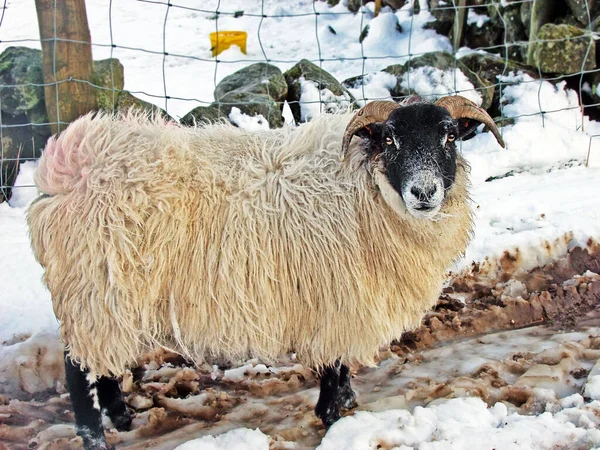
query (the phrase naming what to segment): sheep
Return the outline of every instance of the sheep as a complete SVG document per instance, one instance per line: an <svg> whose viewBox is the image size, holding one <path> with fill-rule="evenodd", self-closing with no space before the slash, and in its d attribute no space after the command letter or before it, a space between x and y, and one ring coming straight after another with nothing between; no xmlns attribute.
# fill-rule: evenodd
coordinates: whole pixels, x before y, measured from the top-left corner
<svg viewBox="0 0 600 450"><path fill-rule="evenodd" d="M192 129L138 114L83 116L47 143L34 179L43 195L30 206L27 218L34 255L42 266L66 348L66 373L78 429L87 450L107 449L99 410L104 408L118 429L127 429L132 420L115 379L143 353L163 346L199 362L205 356L236 358L251 356L270 359L293 349L299 360L321 372L321 392L315 411L326 427L340 418L340 409L354 406L356 397L350 386L348 364L372 365L378 348L418 325L424 313L435 304L448 267L465 251L472 231L472 213L469 203L469 167L454 144L484 122L503 146L498 129L488 114L469 100L458 96L441 98L434 104L418 100L402 106L390 101L370 103L354 114L326 115L298 127L250 132L221 123Z"/></svg>

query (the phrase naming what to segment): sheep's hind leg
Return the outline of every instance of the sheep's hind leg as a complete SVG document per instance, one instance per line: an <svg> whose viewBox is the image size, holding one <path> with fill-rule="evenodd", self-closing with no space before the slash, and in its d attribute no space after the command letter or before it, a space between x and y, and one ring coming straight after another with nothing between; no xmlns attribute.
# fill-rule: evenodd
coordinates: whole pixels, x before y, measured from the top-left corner
<svg viewBox="0 0 600 450"><path fill-rule="evenodd" d="M88 381L87 372L82 370L80 365L71 360L69 356L65 352L65 367L67 386L69 391L75 417L77 433L82 437L85 450L110 450L105 438L100 407L98 400L95 384Z"/></svg>
<svg viewBox="0 0 600 450"><path fill-rule="evenodd" d="M321 419L325 427L328 428L341 417L340 412L341 408L351 408L356 406L356 397L350 385L350 375L348 366L341 364L338 361L335 365L326 367L321 371L320 390L320 395L315 410L316 415Z"/></svg>
<svg viewBox="0 0 600 450"><path fill-rule="evenodd" d="M100 406L104 409L111 420L116 429L120 431L129 431L132 420L132 416L125 403L122 392L117 379L109 377L100 377L96 384Z"/></svg>

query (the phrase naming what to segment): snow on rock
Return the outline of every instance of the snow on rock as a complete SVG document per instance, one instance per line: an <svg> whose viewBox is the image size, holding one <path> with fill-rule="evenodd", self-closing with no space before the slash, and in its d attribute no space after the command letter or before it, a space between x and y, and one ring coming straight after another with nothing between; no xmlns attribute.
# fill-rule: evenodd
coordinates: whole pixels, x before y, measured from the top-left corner
<svg viewBox="0 0 600 450"><path fill-rule="evenodd" d="M375 73L366 74L358 85L347 90L357 99L358 106L363 107L368 101L377 100L392 100L390 90L395 87L397 80L395 76L386 72L379 72Z"/></svg>
<svg viewBox="0 0 600 450"><path fill-rule="evenodd" d="M269 129L269 124L267 120L260 114L254 116L250 116L246 114L242 113L240 109L236 107L232 107L229 117L230 121L239 127L245 130L250 131L255 131Z"/></svg>
<svg viewBox="0 0 600 450"><path fill-rule="evenodd" d="M482 26L490 21L490 17L487 15L483 14L479 14L472 9L469 9L468 12L467 21L467 25L472 25L474 24L477 28L481 28Z"/></svg>
<svg viewBox="0 0 600 450"><path fill-rule="evenodd" d="M584 396L591 399L596 400L600 400L600 359L592 368L588 376L588 379L585 385L584 392Z"/></svg>
<svg viewBox="0 0 600 450"><path fill-rule="evenodd" d="M482 101L481 95L477 92L472 84L460 69L444 70L428 66L424 67L412 68L402 76L400 83L403 88L414 91L417 94L431 101L444 96L458 94L480 105Z"/></svg>
<svg viewBox="0 0 600 450"><path fill-rule="evenodd" d="M223 380L225 381L240 382L250 376L258 374L269 374L274 373L263 364L255 364L249 363L242 366L235 368L227 370L224 373Z"/></svg>
<svg viewBox="0 0 600 450"><path fill-rule="evenodd" d="M600 402L589 403L585 408L566 408L554 414L547 412L537 416L529 416L516 413L511 414L502 402L489 407L480 398L458 398L431 404L427 407L416 407L412 413L405 410L392 410L378 413L358 412L335 423L325 436L318 450L364 450L384 448L415 449L424 450L463 449L467 450L489 448L504 450L567 448L589 448L600 443L600 431L596 428L600 423Z"/></svg>
<svg viewBox="0 0 600 450"><path fill-rule="evenodd" d="M317 83L311 80L307 80L302 77L299 80L301 87L301 93L299 101L301 112L301 121L306 122L325 113L337 113L347 111L350 107L351 103L351 99L346 92L338 96L326 88L319 90Z"/></svg>
<svg viewBox="0 0 600 450"><path fill-rule="evenodd" d="M175 450L269 450L269 437L257 429L238 428L217 436L205 436L201 438L192 440L178 446Z"/></svg>
<svg viewBox="0 0 600 450"><path fill-rule="evenodd" d="M10 394L17 398L23 397L27 394L34 394L50 390L64 392L64 358L63 354L64 348L55 333L39 333L21 342L13 343L9 345L0 346L0 393Z"/></svg>

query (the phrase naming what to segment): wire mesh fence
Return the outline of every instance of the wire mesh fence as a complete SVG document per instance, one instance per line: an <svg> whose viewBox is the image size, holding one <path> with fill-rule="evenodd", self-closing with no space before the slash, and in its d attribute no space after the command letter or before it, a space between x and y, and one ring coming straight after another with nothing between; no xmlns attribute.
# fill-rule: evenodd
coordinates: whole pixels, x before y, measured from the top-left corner
<svg viewBox="0 0 600 450"><path fill-rule="evenodd" d="M110 0L86 1L91 31L91 43L56 34L56 13L52 38L40 39L37 29L35 10L16 1L4 0L0 16L0 50L7 54L9 47L41 48L46 42L56 46L58 42L91 45L93 53L106 57L108 70L102 82L96 77L85 79L69 76L46 83L41 78L6 75L11 70L6 58L0 61L0 132L1 147L0 172L0 201L9 199L12 190L32 185L14 186L20 163L38 159L53 126L64 126L68 124L59 116L53 122L38 103L28 110L11 104L33 90L40 94L46 88L66 83L92 86L102 98L98 107L114 110L133 104L149 106L139 99L161 108L166 115L177 121L199 106L215 108L217 117L229 116L233 108L256 105L262 98L268 100L264 120L273 126L272 115L282 114L288 124L301 122L325 111L336 111L380 99L400 100L414 92L427 99L448 93L475 93L482 102L489 96L488 110L502 125L526 116L544 117L566 110L578 110L596 119L600 98L596 95L597 73L595 41L598 12L591 1L577 2L579 10L575 11L570 2L537 0L411 0L383 1L383 8L375 18L375 2L302 0L293 2L268 0L240 1L133 0L123 3ZM213 96L213 92L225 77L255 63L264 63L260 79L269 79L269 64L286 73L302 60L314 64L318 69L312 77L312 85L300 84L300 95L274 98L271 83L266 83L264 97L240 97L232 101L226 96ZM506 87L514 83L508 75L520 70L529 75L518 82L539 84L537 110L506 116L502 99ZM578 101L567 106L544 105L541 81L563 82L577 93ZM540 53L550 48L579 47L568 70L546 70L540 62ZM219 53L208 34L238 29L247 32L247 53L242 52L239 44ZM491 81L485 81L485 68L475 65L465 69L466 57L483 54L495 56ZM423 59L435 51L451 54L451 66L428 69ZM419 68L440 81L443 89L422 89ZM540 35L539 29L547 23L558 25L569 31L564 36ZM466 84L461 76L468 69L482 82ZM331 94L330 75L343 87L343 94ZM70 102L71 98L57 98L57 102ZM573 127L583 127L583 119Z"/></svg>

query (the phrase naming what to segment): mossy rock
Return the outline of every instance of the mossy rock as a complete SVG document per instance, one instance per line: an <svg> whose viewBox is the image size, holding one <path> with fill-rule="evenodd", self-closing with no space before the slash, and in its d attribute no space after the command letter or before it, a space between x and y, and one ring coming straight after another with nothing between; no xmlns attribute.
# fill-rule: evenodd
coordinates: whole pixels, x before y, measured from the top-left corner
<svg viewBox="0 0 600 450"><path fill-rule="evenodd" d="M288 86L288 94L286 99L292 112L294 118L297 123L301 122L301 108L299 103L302 92L301 79L308 80L314 82L318 90L328 89L335 96L348 98L350 103L355 104L355 99L341 83L333 76L315 64L305 59L303 59L283 74Z"/></svg>
<svg viewBox="0 0 600 450"><path fill-rule="evenodd" d="M475 73L481 78L493 84L498 83L497 75L507 75L511 72L517 73L520 71L529 75L533 78L539 78L539 73L535 68L521 63L490 54L476 53L472 53L461 58L458 60L470 70Z"/></svg>
<svg viewBox="0 0 600 450"><path fill-rule="evenodd" d="M224 118L228 118L223 109L215 105L206 106L200 106L193 109L180 119L180 124L188 126L193 126L213 123Z"/></svg>
<svg viewBox="0 0 600 450"><path fill-rule="evenodd" d="M93 62L93 83L105 89L96 89L96 97L99 109L103 109L113 111L118 99L120 93L124 88L124 67L117 58L99 60Z"/></svg>
<svg viewBox="0 0 600 450"><path fill-rule="evenodd" d="M226 94L233 91L239 91L269 95L277 102L283 102L286 98L288 89L285 78L279 68L273 65L265 63L258 63L245 67L222 79L216 87L214 93L214 97L217 101Z"/></svg>
<svg viewBox="0 0 600 450"><path fill-rule="evenodd" d="M268 121L270 129L283 126L283 119L279 105L269 95L240 91L232 91L220 98L219 102L214 103L209 107L218 108L228 117L233 107L239 108L241 112L249 116L262 115Z"/></svg>
<svg viewBox="0 0 600 450"><path fill-rule="evenodd" d="M140 99L131 94L129 91L121 91L118 96L116 111L124 112L131 110L138 110L150 115L158 113L160 116L166 120L174 121L175 120L161 108L153 104Z"/></svg>
<svg viewBox="0 0 600 450"><path fill-rule="evenodd" d="M595 68L595 42L591 36L586 36L586 31L582 29L569 25L564 24L560 25L550 24L545 24L539 29L534 47L533 59L536 66L540 70L545 73L568 74L574 74L584 70L590 70Z"/></svg>
<svg viewBox="0 0 600 450"><path fill-rule="evenodd" d="M459 60L456 60L450 53L444 52L431 52L413 59L404 64L391 65L382 70L397 77L397 84L390 92L393 98L403 98L415 93L414 91L404 88L401 84L402 77L411 69L416 69L422 67L433 67L442 70L451 70L455 68L459 69L467 78L482 98L482 106L485 110L491 106L494 94L494 86L486 80L480 77Z"/></svg>
<svg viewBox="0 0 600 450"><path fill-rule="evenodd" d="M40 50L23 47L8 47L0 56L0 85L11 85L16 87L8 87L0 88L0 92L1 110L6 113L14 115L19 115L27 112L44 103L44 89L41 85L43 84L42 64L41 60L42 54Z"/></svg>

